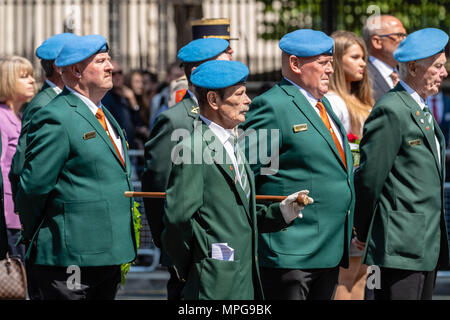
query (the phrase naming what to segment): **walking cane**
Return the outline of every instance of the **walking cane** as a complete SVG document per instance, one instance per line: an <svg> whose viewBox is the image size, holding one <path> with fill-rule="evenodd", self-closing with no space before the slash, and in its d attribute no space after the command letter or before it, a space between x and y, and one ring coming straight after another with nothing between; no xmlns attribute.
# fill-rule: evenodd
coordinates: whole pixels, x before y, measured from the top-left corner
<svg viewBox="0 0 450 320"><path fill-rule="evenodd" d="M125 197L131 198L131 197L154 198L164 199L166 197L166 193L164 192L143 192L125 191L124 193ZM255 197L257 201L269 201L280 202L282 201L287 197L285 196L263 195L256 195ZM297 200L297 202L301 205L305 206L313 202L312 201L308 196L303 194L299 194Z"/></svg>

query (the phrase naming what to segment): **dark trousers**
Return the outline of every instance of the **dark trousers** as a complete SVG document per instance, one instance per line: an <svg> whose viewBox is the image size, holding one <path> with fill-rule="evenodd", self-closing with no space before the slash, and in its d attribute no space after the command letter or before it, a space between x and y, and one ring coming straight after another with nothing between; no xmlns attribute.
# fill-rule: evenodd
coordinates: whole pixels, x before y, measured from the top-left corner
<svg viewBox="0 0 450 320"><path fill-rule="evenodd" d="M386 268L380 267L381 275L381 279L380 289L374 289L374 296L375 300L431 300L432 298L434 288L436 279L436 270L430 271L415 271L396 269Z"/></svg>
<svg viewBox="0 0 450 320"><path fill-rule="evenodd" d="M121 278L121 271L120 266L79 267L79 277L77 277L77 271L68 267L63 267L36 265L28 265L27 271L32 273L30 275L34 280L35 289L39 293L30 297L30 299L49 300L114 300L120 284Z"/></svg>
<svg viewBox="0 0 450 320"><path fill-rule="evenodd" d="M173 266L169 266L168 269L170 276L170 277L167 284L167 299L170 300L182 300L183 296L183 291L185 283L178 279L177 273L176 272Z"/></svg>
<svg viewBox="0 0 450 320"><path fill-rule="evenodd" d="M18 239L20 234L20 230L18 229L7 229L8 249L10 257L11 256L15 256L19 257L22 261L23 262L24 261L25 251L25 246L22 244L18 244L16 247L16 243Z"/></svg>
<svg viewBox="0 0 450 320"><path fill-rule="evenodd" d="M339 267L323 269L288 269L266 268L261 267L261 279L265 298L268 300L333 300L338 282Z"/></svg>

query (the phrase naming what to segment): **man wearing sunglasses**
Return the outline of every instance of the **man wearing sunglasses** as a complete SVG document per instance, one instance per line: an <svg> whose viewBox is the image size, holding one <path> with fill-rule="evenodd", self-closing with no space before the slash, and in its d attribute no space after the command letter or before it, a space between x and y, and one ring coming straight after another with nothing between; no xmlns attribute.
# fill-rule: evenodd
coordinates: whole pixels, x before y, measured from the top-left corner
<svg viewBox="0 0 450 320"><path fill-rule="evenodd" d="M394 16L388 15L381 15L379 16L371 16L367 20L363 30L363 36L367 46L370 55L367 65L370 80L373 91L373 96L376 101L383 95L393 88L398 82L398 77L397 62L394 58L393 54L402 40L407 36L406 31L400 20Z"/></svg>

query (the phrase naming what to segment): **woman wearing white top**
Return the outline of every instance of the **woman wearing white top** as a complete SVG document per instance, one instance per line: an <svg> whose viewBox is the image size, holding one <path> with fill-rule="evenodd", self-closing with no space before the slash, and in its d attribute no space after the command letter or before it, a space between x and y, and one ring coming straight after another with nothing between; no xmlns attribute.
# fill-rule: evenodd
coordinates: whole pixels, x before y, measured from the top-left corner
<svg viewBox="0 0 450 320"><path fill-rule="evenodd" d="M331 77L329 86L330 90L326 95L334 111L343 124L348 134L352 134L361 140L363 126L373 106L374 102L372 96L366 65L368 56L366 47L364 41L354 33L345 31L337 31L330 35L334 38L335 44L333 64L334 73ZM339 281L335 296L335 300L360 300L364 299L367 266L361 264L362 253L351 244L350 253L350 264L348 269L340 268Z"/></svg>

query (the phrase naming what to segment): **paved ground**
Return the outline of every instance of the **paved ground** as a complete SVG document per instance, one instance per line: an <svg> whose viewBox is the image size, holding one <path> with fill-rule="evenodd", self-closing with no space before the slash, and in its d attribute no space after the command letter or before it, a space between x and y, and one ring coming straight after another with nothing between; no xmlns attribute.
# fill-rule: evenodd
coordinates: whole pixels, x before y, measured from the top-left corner
<svg viewBox="0 0 450 320"><path fill-rule="evenodd" d="M152 272L133 272L128 275L126 285L120 289L117 296L117 299L122 300L165 300L167 296L166 287L167 281L169 278L169 273L162 268L158 268ZM433 297L434 300L450 300L450 272L439 272L438 275L435 288L435 293Z"/></svg>

